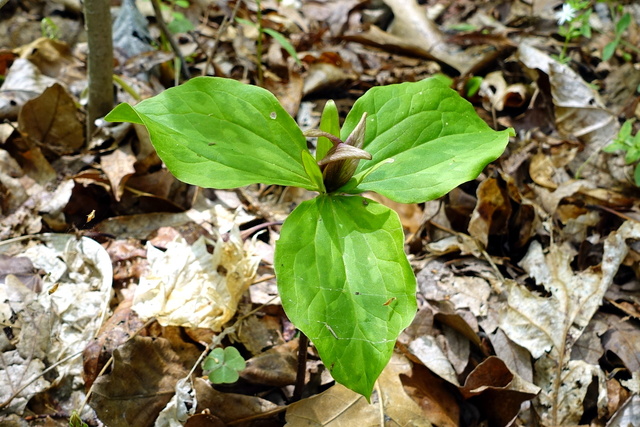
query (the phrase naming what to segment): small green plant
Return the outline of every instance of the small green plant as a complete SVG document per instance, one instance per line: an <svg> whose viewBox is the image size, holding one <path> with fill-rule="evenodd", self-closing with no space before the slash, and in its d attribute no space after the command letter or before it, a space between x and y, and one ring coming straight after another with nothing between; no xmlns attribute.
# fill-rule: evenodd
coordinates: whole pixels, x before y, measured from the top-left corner
<svg viewBox="0 0 640 427"><path fill-rule="evenodd" d="M261 0L256 0L257 11L256 15L257 23L241 18L235 18L236 21L245 25L252 26L258 30L258 37L256 45L256 64L258 72L258 81L259 85L263 86L263 75L262 62L263 47L262 38L264 33L270 36L285 49L298 65L302 64L293 45L279 32L269 28L264 28L262 24L262 15Z"/></svg>
<svg viewBox="0 0 640 427"><path fill-rule="evenodd" d="M237 381L239 377L239 372L246 368L246 364L244 359L235 347L230 346L223 348L217 348L211 351L209 355L203 360L202 367L211 382L215 384L229 383L233 383Z"/></svg>
<svg viewBox="0 0 640 427"><path fill-rule="evenodd" d="M591 38L591 27L589 21L590 16L593 11L589 0L570 0L562 5L562 9L556 14L557 21L559 26L559 33L565 40L560 54L553 56L557 61L564 64L568 63L570 59L567 55L567 50L570 43L580 37Z"/></svg>
<svg viewBox="0 0 640 427"><path fill-rule="evenodd" d="M87 426L89 425L82 421L78 412L74 410L71 415L69 419L69 427L89 427Z"/></svg>
<svg viewBox="0 0 640 427"><path fill-rule="evenodd" d="M609 145L604 148L603 151L610 153L618 151L622 151L626 152L625 159L626 164L630 165L635 163L636 165L634 171L634 179L636 186L640 186L640 159L640 132L637 132L634 137L632 134L632 126L635 119L625 121L625 122L622 126L615 140Z"/></svg>
<svg viewBox="0 0 640 427"><path fill-rule="evenodd" d="M162 3L160 6L161 10L169 10L172 17L171 22L169 22L168 27L169 31L173 34L186 33L193 30L195 28L192 22L181 12L175 9L178 7L184 9L188 9L190 5L189 0L172 0L167 4Z"/></svg>
<svg viewBox="0 0 640 427"><path fill-rule="evenodd" d="M396 201L406 203L424 202L441 196L462 183L476 178L483 168L502 153L513 130L493 131L475 112L474 107L438 78L374 88L357 100L340 128L336 104L328 103L323 112L320 128L306 134L319 137L315 154L308 149L306 137L293 119L267 90L228 79L209 77L198 77L135 105L121 104L105 117L110 121L124 121L146 125L156 151L170 171L181 181L204 187L233 188L258 183L299 187L318 192L318 197L301 203L283 223L275 251L274 266L283 307L292 323L311 339L326 366L336 381L369 398L376 380L390 359L398 335L414 318L416 311L416 280L403 248L404 233L398 216L392 209L359 195L365 191L374 191Z"/></svg>
<svg viewBox="0 0 640 427"><path fill-rule="evenodd" d="M612 58L619 44L624 41L622 39L623 34L629 26L631 22L631 15L625 12L616 24L615 29L615 36L614 40L608 43L604 48L602 53L602 57L603 61L607 61ZM631 60L630 56L627 52L625 60Z"/></svg>
<svg viewBox="0 0 640 427"><path fill-rule="evenodd" d="M54 40L58 40L60 31L59 27L55 23L52 19L48 17L43 17L40 23L42 36Z"/></svg>

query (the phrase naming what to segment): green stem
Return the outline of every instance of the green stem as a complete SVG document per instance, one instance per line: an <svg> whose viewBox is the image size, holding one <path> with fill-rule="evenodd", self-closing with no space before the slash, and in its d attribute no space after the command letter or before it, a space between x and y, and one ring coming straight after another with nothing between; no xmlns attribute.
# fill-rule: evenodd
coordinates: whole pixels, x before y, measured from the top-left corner
<svg viewBox="0 0 640 427"><path fill-rule="evenodd" d="M141 96L129 85L122 79L117 75L114 74L113 77L114 82L120 86L124 91L133 97L136 101L140 101L141 100Z"/></svg>

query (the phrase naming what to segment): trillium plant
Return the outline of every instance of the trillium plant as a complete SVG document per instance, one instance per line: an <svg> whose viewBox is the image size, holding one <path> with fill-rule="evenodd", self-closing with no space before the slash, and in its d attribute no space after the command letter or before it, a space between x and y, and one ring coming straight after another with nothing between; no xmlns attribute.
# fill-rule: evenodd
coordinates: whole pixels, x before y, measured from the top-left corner
<svg viewBox="0 0 640 427"><path fill-rule="evenodd" d="M146 125L152 143L169 170L181 181L204 187L227 189L256 183L300 187L317 192L318 196L297 206L284 222L275 249L274 266L283 307L293 324L311 339L324 363L336 381L369 398L375 382L391 357L398 334L412 322L417 309L415 276L403 249L404 231L394 210L360 195L366 191L376 192L400 203L419 203L439 197L462 183L476 178L486 165L501 155L513 130L494 131L476 115L473 107L438 78L374 88L357 100L341 128L335 103L326 103L319 129L303 133L273 94L264 89L224 78L198 77L133 106L124 103L116 107L105 119ZM318 136L315 152L309 151L306 140Z"/></svg>

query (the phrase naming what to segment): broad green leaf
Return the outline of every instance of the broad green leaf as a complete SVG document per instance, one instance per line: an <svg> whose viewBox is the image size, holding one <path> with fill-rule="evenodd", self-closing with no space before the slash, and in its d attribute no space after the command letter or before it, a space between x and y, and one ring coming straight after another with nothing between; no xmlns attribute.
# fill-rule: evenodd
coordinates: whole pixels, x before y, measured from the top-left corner
<svg viewBox="0 0 640 427"><path fill-rule="evenodd" d="M332 100L328 100L325 104L322 114L319 129L332 135L339 137L340 135L339 114L335 102ZM316 159L319 161L324 158L328 151L333 147L333 143L326 137L319 137L317 141L316 152Z"/></svg>
<svg viewBox="0 0 640 427"><path fill-rule="evenodd" d="M311 339L335 380L368 398L379 375L389 360L399 333L410 324L416 313L416 281L403 249L403 231L396 213L383 205L358 196L321 195L298 206L284 222L276 248L274 262L282 304L290 320Z"/></svg>
<svg viewBox="0 0 640 427"><path fill-rule="evenodd" d="M211 382L215 384L228 383L233 383L237 381L239 377L239 372L245 369L246 364L244 359L235 347L230 346L225 348L217 348L211 351L209 355L204 359L202 366L205 371L210 371L208 375Z"/></svg>
<svg viewBox="0 0 640 427"><path fill-rule="evenodd" d="M154 97L143 101L133 107L122 103L106 116L106 120L129 122L146 125L155 149L170 171L179 179L185 182L203 187L234 188L254 183L286 185L318 190L306 173L300 152L307 150L305 138L294 120L280 105L274 95L262 88L243 84L234 80L211 77L197 77L180 86L169 89Z"/></svg>
<svg viewBox="0 0 640 427"><path fill-rule="evenodd" d="M634 171L634 178L636 185L636 186L640 187L640 164L638 165L636 165Z"/></svg>
<svg viewBox="0 0 640 427"><path fill-rule="evenodd" d="M372 160L359 162L354 180L363 179L354 191L375 191L395 201L407 203L421 202L439 197L464 182L474 179L486 165L500 156L505 148L512 130L494 131L476 114L473 106L437 79L431 78L415 83L407 83L373 88L357 100L346 119L341 132L342 139L346 138L354 128L364 112L368 113L365 140L363 149L372 155ZM388 159L394 159L393 163L383 165L362 178L367 170ZM349 182L344 188L350 188Z"/></svg>

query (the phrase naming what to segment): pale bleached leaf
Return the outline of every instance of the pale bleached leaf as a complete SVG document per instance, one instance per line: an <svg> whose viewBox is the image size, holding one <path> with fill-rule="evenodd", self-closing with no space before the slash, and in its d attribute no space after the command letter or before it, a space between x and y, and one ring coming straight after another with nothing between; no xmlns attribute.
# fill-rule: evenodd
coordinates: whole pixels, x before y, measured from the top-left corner
<svg viewBox="0 0 640 427"><path fill-rule="evenodd" d="M534 405L545 423L554 425L563 424L574 424L579 422L583 411L583 400L592 378L597 376L599 387L598 407L600 411L606 406L606 389L602 370L596 365L570 360L571 350L602 302L603 297L628 252L626 239L640 239L640 224L629 220L606 238L604 245L604 252L601 265L575 272L571 266L575 252L569 244L551 245L546 253L539 242L533 242L520 265L546 292L544 296L512 281L507 281L508 305L500 312L500 326L513 341L524 347L538 360L535 367L535 382L544 391Z"/></svg>

